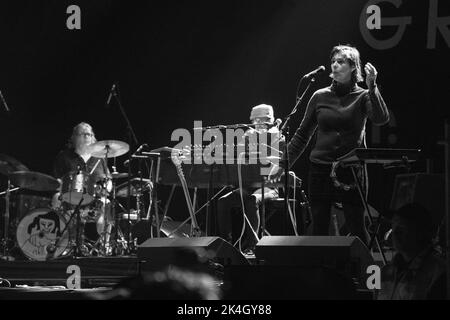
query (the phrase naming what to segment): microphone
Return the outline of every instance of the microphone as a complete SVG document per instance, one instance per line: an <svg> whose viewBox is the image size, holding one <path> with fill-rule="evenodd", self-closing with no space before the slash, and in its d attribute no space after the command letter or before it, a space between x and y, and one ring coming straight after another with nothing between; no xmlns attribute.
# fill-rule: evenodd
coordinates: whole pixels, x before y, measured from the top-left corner
<svg viewBox="0 0 450 320"><path fill-rule="evenodd" d="M8 106L5 100L1 91L0 89L0 98L7 112L11 111L10 110L8 107Z"/></svg>
<svg viewBox="0 0 450 320"><path fill-rule="evenodd" d="M309 78L314 77L318 74L324 71L325 71L325 67L323 65L321 66L320 66L311 72L305 75L303 78Z"/></svg>
<svg viewBox="0 0 450 320"><path fill-rule="evenodd" d="M138 149L134 152L134 155L138 153L146 146L148 145L145 143L141 145L140 145Z"/></svg>
<svg viewBox="0 0 450 320"><path fill-rule="evenodd" d="M109 91L109 95L107 99L106 105L107 107L110 103L112 97L115 93L116 88L116 84L114 83L111 88L110 93Z"/></svg>
<svg viewBox="0 0 450 320"><path fill-rule="evenodd" d="M141 145L140 145L138 149L133 153L132 157L133 157L137 154L146 146L147 146L149 145L145 143ZM130 161L128 158L126 161L124 161L123 165L126 166L128 166Z"/></svg>
<svg viewBox="0 0 450 320"><path fill-rule="evenodd" d="M266 128L269 129L273 127L278 127L282 122L282 120L278 118L272 123L268 123L264 124L268 127Z"/></svg>

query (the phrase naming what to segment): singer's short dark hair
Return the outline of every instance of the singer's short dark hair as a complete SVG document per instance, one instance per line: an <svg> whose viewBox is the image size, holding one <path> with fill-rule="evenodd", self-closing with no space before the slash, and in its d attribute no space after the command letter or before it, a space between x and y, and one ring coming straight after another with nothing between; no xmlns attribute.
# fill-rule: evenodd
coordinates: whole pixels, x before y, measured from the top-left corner
<svg viewBox="0 0 450 320"><path fill-rule="evenodd" d="M348 45L337 45L331 50L330 57L331 61L335 55L339 53L343 55L352 67L353 66L357 68L352 72L351 81L354 83L362 82L363 80L361 69L360 53L355 47Z"/></svg>

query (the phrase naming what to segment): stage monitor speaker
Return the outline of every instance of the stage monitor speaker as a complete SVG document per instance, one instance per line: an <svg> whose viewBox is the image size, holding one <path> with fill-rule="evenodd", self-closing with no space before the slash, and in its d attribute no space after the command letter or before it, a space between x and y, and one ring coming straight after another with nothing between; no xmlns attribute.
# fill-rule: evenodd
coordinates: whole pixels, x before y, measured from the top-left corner
<svg viewBox="0 0 450 320"><path fill-rule="evenodd" d="M391 201L390 210L396 210L405 205L411 203L418 203L427 209L431 214L433 221L433 226L439 226L444 215L445 209L445 180L442 174L432 174L417 173L413 174L398 174L395 179L394 190Z"/></svg>
<svg viewBox="0 0 450 320"><path fill-rule="evenodd" d="M281 266L320 267L330 268L338 271L352 278L358 279L360 281L366 277L367 266L374 264L374 260L368 249L358 237L334 236L269 236L263 238L258 242L255 252L257 260L264 265Z"/></svg>
<svg viewBox="0 0 450 320"><path fill-rule="evenodd" d="M192 237L190 238L152 238L147 240L138 246L137 254L139 261L146 261L151 264L157 266L164 266L172 264L178 260L182 251L187 249L191 249L197 253L202 258L210 259L225 266L230 265L248 265L249 263L242 253L223 239L219 237Z"/></svg>

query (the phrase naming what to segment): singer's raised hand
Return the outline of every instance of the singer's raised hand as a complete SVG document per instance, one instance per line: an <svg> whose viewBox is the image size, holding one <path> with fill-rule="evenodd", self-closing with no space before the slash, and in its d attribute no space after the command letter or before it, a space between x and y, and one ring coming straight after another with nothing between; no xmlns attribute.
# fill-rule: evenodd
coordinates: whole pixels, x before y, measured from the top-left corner
<svg viewBox="0 0 450 320"><path fill-rule="evenodd" d="M366 86L370 88L376 85L376 81L377 75L378 73L376 69L372 64L368 62L365 66L364 68L366 76Z"/></svg>

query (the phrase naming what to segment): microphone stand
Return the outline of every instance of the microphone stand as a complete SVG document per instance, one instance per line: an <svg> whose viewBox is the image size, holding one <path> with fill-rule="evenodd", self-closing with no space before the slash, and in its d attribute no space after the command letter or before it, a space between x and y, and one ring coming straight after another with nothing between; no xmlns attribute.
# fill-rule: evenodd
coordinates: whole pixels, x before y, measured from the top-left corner
<svg viewBox="0 0 450 320"><path fill-rule="evenodd" d="M5 194L5 201L4 224L3 237L1 240L1 244L3 251L3 256L0 256L2 260L3 259L9 261L14 259L9 256L9 235L10 213L10 193L14 191L19 190L19 188L14 188L13 190L9 177L8 179L6 192L1 192ZM9 108L0 89L0 97L1 103L4 107L8 115L12 114Z"/></svg>
<svg viewBox="0 0 450 320"><path fill-rule="evenodd" d="M80 237L81 236L80 231L81 218L80 215L80 208L85 198L81 197L80 201L76 206L65 226L61 232L60 236L56 238L54 245L53 243L54 250L47 252L47 260L53 258L60 243L64 236L64 234L68 229L70 225L73 218L76 217L75 228L76 228L75 245L71 242L72 250L72 256L71 254L72 259L84 256L80 248L81 244ZM68 236L70 243L70 233Z"/></svg>
<svg viewBox="0 0 450 320"><path fill-rule="evenodd" d="M120 111L126 123L127 129L127 133L128 143L130 147L130 150L134 149L133 144L134 142L134 146L138 146L138 140L131 124L122 104L118 94L117 93L116 89L112 90L112 94L116 101L118 105ZM131 165L132 155L129 151L128 158L128 195L127 199L128 219L128 237L127 250L130 250L131 228L130 222L131 220L130 214L131 208ZM116 221L116 229L115 240L118 241L118 228L119 226L117 217L114 217Z"/></svg>
<svg viewBox="0 0 450 320"><path fill-rule="evenodd" d="M0 98L3 105L7 113L10 113L11 112L1 91L0 89Z"/></svg>
<svg viewBox="0 0 450 320"><path fill-rule="evenodd" d="M6 191L1 193L6 195L5 196L5 204L4 221L4 225L3 236L1 245L3 246L3 255L1 258L8 261L13 260L9 255L9 235L10 213L10 195L12 191L15 191L20 189L18 188L12 189L12 186L10 182L10 179L8 177L7 187Z"/></svg>
<svg viewBox="0 0 450 320"><path fill-rule="evenodd" d="M289 163L288 146L289 128L288 124L291 118L298 110L299 105L302 103L304 98L310 87L315 81L315 75L310 77L302 77L299 82L297 87L296 96L296 102L292 111L284 118L284 122L280 130L281 134L283 134L285 138L284 152L284 156L282 161L285 172L285 177L284 186L285 192L284 205L285 215L287 216L289 213L288 207L289 205L289 197L288 186L289 178L288 180L289 172L289 168L290 164ZM300 97L298 95L299 89L301 84L304 79L309 80L308 84Z"/></svg>

